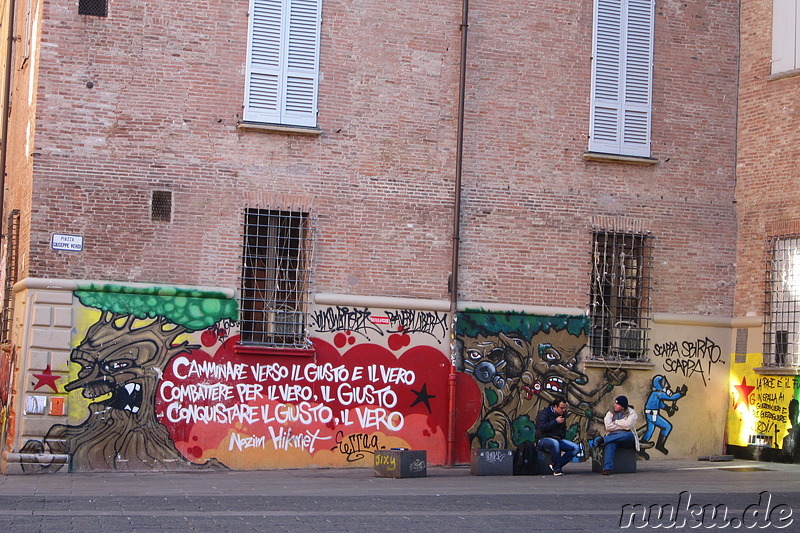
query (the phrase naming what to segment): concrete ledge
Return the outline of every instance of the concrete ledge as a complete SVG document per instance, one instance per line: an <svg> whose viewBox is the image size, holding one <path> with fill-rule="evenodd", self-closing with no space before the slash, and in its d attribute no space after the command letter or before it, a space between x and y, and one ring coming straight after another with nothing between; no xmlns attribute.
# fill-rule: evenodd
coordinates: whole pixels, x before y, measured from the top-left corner
<svg viewBox="0 0 800 533"><path fill-rule="evenodd" d="M542 306L516 305L512 304L465 301L458 304L458 311L477 312L509 312L524 313L529 315L546 316L570 316L583 317L587 316L586 310L579 308L556 307Z"/></svg>
<svg viewBox="0 0 800 533"><path fill-rule="evenodd" d="M411 298L370 296L326 293L319 293L314 295L314 303L318 305L340 305L354 307L425 310L445 312L449 311L450 303L446 300L432 300Z"/></svg>
<svg viewBox="0 0 800 533"><path fill-rule="evenodd" d="M151 290L155 287L163 287L166 295L175 295L174 290L208 293L202 296L209 298L213 297L229 299L235 297L235 290L224 288L181 285L174 285L159 283L140 283L106 280L85 280L38 278L26 278L17 282L13 287L14 293L26 289L58 290L67 291L81 290L91 286L119 286L134 289Z"/></svg>
<svg viewBox="0 0 800 533"><path fill-rule="evenodd" d="M64 474L68 474L69 455L65 454L50 454L16 453L9 452L3 454L3 461L0 469L4 475L30 475L53 474L57 473Z"/></svg>
<svg viewBox="0 0 800 533"><path fill-rule="evenodd" d="M655 367L654 363L647 361L628 361L611 359L593 358L591 359L587 358L584 362L584 368L607 368L620 369L643 370L647 371L651 370Z"/></svg>
<svg viewBox="0 0 800 533"><path fill-rule="evenodd" d="M4 455L6 459L9 463L13 462L22 463L20 462L35 463L40 465L59 464L67 464L69 461L69 454L43 454L17 453L11 452Z"/></svg>
<svg viewBox="0 0 800 533"><path fill-rule="evenodd" d="M668 313L653 313L653 323L711 327L732 328L732 320L730 317L706 315Z"/></svg>
<svg viewBox="0 0 800 533"><path fill-rule="evenodd" d="M311 136L320 136L323 132L323 130L317 127L290 126L286 125L240 121L237 125L238 130L249 130L265 132L292 134Z"/></svg>
<svg viewBox="0 0 800 533"><path fill-rule="evenodd" d="M588 161L605 162L611 162L649 166L654 165L658 163L658 159L649 157L633 156L628 156L617 154L612 154L596 152L585 152L583 155L584 160Z"/></svg>

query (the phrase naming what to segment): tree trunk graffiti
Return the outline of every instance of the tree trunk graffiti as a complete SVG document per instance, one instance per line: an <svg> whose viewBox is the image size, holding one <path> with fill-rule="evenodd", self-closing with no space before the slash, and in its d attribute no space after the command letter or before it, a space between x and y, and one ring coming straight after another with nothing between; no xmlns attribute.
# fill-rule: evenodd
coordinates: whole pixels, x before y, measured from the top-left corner
<svg viewBox="0 0 800 533"><path fill-rule="evenodd" d="M53 425L43 442L52 453L65 453L71 456L70 471L132 470L182 470L204 468L227 468L213 458L201 464L189 461L178 452L166 429L156 418L154 404L160 377L164 368L174 356L194 349L187 341L174 345L176 338L189 330L185 327L171 323L163 316L143 321L131 316L105 310L97 322L90 327L83 342L72 351L70 361L81 366L77 379L65 385L66 392L81 389L84 397L92 399L108 396L89 405L89 416L81 425ZM44 449L44 445L33 442L26 444L28 453Z"/></svg>

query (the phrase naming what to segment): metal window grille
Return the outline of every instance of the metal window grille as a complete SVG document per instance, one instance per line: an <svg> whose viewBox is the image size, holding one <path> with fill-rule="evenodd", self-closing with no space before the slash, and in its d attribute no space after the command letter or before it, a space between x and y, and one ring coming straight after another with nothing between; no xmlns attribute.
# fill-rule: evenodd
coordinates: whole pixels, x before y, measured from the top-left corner
<svg viewBox="0 0 800 533"><path fill-rule="evenodd" d="M152 191L151 202L151 221L171 222L172 206L172 191Z"/></svg>
<svg viewBox="0 0 800 533"><path fill-rule="evenodd" d="M107 17L107 0L79 0L78 11L80 15L103 17Z"/></svg>
<svg viewBox="0 0 800 533"><path fill-rule="evenodd" d="M308 212L250 208L245 211L241 294L240 335L243 344L304 348L310 344L306 334L306 324L310 295L312 234Z"/></svg>
<svg viewBox="0 0 800 533"><path fill-rule="evenodd" d="M8 226L5 276L3 290L3 304L2 319L0 324L2 341L6 341L10 340L11 329L13 317L13 286L18 280L19 235L20 219L20 211L15 209L10 214L8 220Z"/></svg>
<svg viewBox="0 0 800 533"><path fill-rule="evenodd" d="M650 269L652 261L652 235L646 234L596 231L593 235L591 291L590 298L590 344L592 357L600 359L629 360L646 360L650 320Z"/></svg>
<svg viewBox="0 0 800 533"><path fill-rule="evenodd" d="M763 362L764 366L791 367L800 365L800 342L798 338L800 318L800 235L789 235L768 237L766 248L766 282L764 319Z"/></svg>

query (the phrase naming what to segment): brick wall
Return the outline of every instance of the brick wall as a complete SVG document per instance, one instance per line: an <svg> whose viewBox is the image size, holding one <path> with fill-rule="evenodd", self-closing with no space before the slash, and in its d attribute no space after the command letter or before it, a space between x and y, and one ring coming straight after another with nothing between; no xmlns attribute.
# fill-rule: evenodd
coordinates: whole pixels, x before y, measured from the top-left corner
<svg viewBox="0 0 800 533"><path fill-rule="evenodd" d="M236 287L239 270L241 211L254 201L310 206L317 222L316 291L372 295L447 298L454 181L461 4L457 2L323 2L319 137L237 130L243 94L247 2L111 1L108 20L78 16L74 4L49 2L45 5L37 128L36 182L29 275ZM659 2L656 17L653 140L653 167L587 161L592 13L592 2L471 2L464 172L461 297L468 300L582 307L588 303L589 242L593 215L623 216L641 220L655 236L654 309L658 311L730 314L735 231L733 200L737 2ZM174 191L174 222L150 223L148 201L155 188ZM51 232L83 234L86 250L79 254L54 253L48 245Z"/></svg>
<svg viewBox="0 0 800 533"><path fill-rule="evenodd" d="M800 76L786 77L771 77L772 0L756 0L742 4L742 45L739 99L737 173L737 207L739 219L736 302L735 315L763 314L765 267L765 237L785 223L800 220L800 189L797 184L800 167Z"/></svg>

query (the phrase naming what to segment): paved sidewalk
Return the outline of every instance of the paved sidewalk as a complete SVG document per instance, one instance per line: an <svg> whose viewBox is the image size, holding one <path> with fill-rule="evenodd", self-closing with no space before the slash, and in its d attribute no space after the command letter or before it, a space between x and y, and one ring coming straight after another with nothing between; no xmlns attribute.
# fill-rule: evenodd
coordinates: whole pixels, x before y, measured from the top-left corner
<svg viewBox="0 0 800 533"><path fill-rule="evenodd" d="M487 533L499 530L554 531L618 531L623 505L678 505L680 493L686 491L698 505L724 505L733 517L760 502L759 492L769 491L770 507L782 504L791 510L791 520L797 522L782 531L800 531L800 465L738 461L713 463L683 460L640 461L638 473L603 476L591 472L590 463L567 465L564 476L471 476L468 467L429 468L427 478L403 479L375 478L372 469L317 469L238 472L62 474L0 477L0 530L4 533L59 531L342 531L365 532L400 528L404 531L479 531Z"/></svg>

